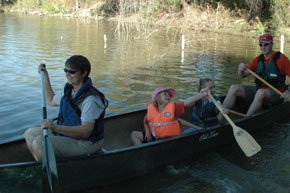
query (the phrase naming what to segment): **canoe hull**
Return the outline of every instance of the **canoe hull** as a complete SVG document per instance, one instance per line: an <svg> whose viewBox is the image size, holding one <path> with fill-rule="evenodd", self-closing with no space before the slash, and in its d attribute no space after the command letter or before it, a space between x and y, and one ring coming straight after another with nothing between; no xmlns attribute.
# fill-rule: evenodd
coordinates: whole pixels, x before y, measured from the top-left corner
<svg viewBox="0 0 290 193"><path fill-rule="evenodd" d="M105 186L117 182L146 174L183 160L198 158L201 153L205 153L235 141L231 126L227 124L201 130L175 137L160 140L138 146L129 146L130 138L130 133L134 130L143 130L143 118L145 114L146 110L141 110L133 112L106 118L105 123L105 140L104 151L91 155L82 156L58 160L58 164L59 184L62 191L65 192L79 191L100 186ZM281 120L290 115L290 106L287 102L249 118L243 118L235 119L235 124L247 131L252 135L257 131L263 129L270 128L273 123ZM22 170L35 175L35 180L41 180L41 163L32 161L28 161L19 162L17 157L17 161L11 161L7 164L0 164L0 174L4 171L7 173L13 173L18 178L17 173L21 175ZM24 148L23 141L2 145L0 149L0 154L4 156L5 149L13 149L18 152L23 152L23 160L27 153L22 149L17 151L17 148ZM185 119L191 114L187 113ZM7 159L1 163L10 161Z"/></svg>

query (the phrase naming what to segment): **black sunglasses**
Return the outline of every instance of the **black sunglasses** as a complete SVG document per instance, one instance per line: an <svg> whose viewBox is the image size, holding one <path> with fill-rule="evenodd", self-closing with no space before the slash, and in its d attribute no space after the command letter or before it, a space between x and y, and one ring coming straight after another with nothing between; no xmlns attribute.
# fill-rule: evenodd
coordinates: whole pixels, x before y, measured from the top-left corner
<svg viewBox="0 0 290 193"><path fill-rule="evenodd" d="M65 68L63 69L65 73L74 74L79 71L69 70Z"/></svg>
<svg viewBox="0 0 290 193"><path fill-rule="evenodd" d="M264 46L265 47L269 45L269 43L260 43L259 45L260 47Z"/></svg>

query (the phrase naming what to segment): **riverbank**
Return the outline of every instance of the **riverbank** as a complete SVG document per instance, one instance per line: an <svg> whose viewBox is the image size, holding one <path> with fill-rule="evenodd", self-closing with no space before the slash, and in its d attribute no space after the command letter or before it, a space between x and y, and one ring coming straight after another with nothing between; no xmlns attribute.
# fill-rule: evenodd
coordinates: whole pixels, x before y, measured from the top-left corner
<svg viewBox="0 0 290 193"><path fill-rule="evenodd" d="M143 7L130 2L132 4L118 4L118 8L113 7L117 5L102 1L92 1L95 3L87 4L78 3L74 5L48 4L40 6L30 6L18 3L14 5L5 7L5 12L27 14L43 16L65 17L74 18L79 18L91 20L96 20L105 19L119 22L121 27L117 30L129 29L128 28L139 31L146 36L150 35L153 31L173 29L178 30L185 34L204 31L209 31L217 33L223 33L253 37L257 37L258 35L267 31L267 23L262 23L258 17L249 21L248 16L246 11L242 9L231 9L218 2L215 7L208 4L201 5L185 5L181 8L175 5L165 7L158 7L158 11L154 10L154 6ZM269 31L277 36L283 34L286 36L290 36L290 29L284 29L281 31ZM115 13L117 9L119 13Z"/></svg>

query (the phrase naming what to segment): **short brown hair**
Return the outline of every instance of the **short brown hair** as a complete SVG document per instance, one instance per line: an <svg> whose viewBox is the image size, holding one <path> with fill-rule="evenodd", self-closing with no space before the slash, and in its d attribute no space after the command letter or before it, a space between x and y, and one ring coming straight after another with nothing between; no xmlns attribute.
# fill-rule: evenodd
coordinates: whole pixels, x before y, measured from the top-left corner
<svg viewBox="0 0 290 193"><path fill-rule="evenodd" d="M199 79L198 90L199 91L200 91L202 87L203 87L205 83L213 81L213 80L209 78L205 78L203 79Z"/></svg>
<svg viewBox="0 0 290 193"><path fill-rule="evenodd" d="M87 78L89 76L91 69L91 65L88 59L85 57L81 55L74 55L72 56L66 60L65 65L66 66L72 68L74 70L78 70L82 73L87 72L87 74L85 78Z"/></svg>

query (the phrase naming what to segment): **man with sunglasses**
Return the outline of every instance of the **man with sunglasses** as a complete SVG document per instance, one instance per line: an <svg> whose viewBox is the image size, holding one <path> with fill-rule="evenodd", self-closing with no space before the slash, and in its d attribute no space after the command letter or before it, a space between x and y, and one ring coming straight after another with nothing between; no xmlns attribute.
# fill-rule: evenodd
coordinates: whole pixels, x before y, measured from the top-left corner
<svg viewBox="0 0 290 193"><path fill-rule="evenodd" d="M104 134L103 120L108 103L104 95L93 86L89 76L91 69L91 65L89 61L86 57L79 55L74 55L66 60L64 70L67 81L62 94L56 95L52 88L47 70L44 64L40 64L38 68L39 72L43 71L44 75L46 95L46 99L49 105L54 106L60 105L58 120L56 125L52 120L46 119L41 121L41 128L29 128L24 134L27 145L32 154L36 160L41 160L42 152L42 148L44 144L44 139L42 135L42 128L49 128L50 141L51 141L54 151L57 157L77 156L97 152L102 147Z"/></svg>
<svg viewBox="0 0 290 193"><path fill-rule="evenodd" d="M273 36L270 34L264 34L259 37L259 43L261 54L257 56L247 65L243 63L239 64L238 70L238 74L242 79L250 75L250 72L246 69L249 69L271 84L276 88L283 93L284 100L286 100L290 97L290 93L287 86L285 84L286 75L290 77L290 63L288 58L284 54L277 52L273 50ZM267 86L257 79L255 80L256 86L244 85L232 85L229 90L227 95L223 103L223 108L231 109L234 105L237 99L244 99L248 103L249 107L247 114L249 116L281 101L281 97L275 92Z"/></svg>

